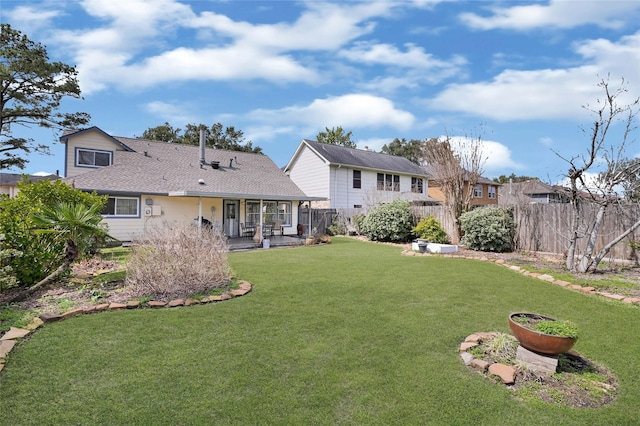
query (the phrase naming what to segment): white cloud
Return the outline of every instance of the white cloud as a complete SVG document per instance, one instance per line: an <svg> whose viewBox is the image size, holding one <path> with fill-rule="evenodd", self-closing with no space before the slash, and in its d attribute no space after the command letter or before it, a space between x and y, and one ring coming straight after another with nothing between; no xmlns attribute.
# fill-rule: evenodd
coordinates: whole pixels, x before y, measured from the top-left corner
<svg viewBox="0 0 640 426"><path fill-rule="evenodd" d="M338 48L349 41L371 32L376 25L368 20L372 18L386 15L395 6L391 2L354 3L347 5L330 3L306 2L305 5L308 9L302 13L298 19L292 23L283 22L275 24L253 24L246 22L236 22L225 16L210 12L204 12L200 17L193 19L190 25L195 28L212 29L219 33L230 37L238 42L270 49L277 51L300 50L332 50Z"/></svg>
<svg viewBox="0 0 640 426"><path fill-rule="evenodd" d="M387 145L393 141L393 139L387 138L370 138L366 139L359 139L355 141L358 148L361 149L367 149L372 150L378 152L381 150L384 145Z"/></svg>
<svg viewBox="0 0 640 426"><path fill-rule="evenodd" d="M486 159L483 164L484 174L491 175L498 171L506 169L518 170L526 168L522 165L511 158L511 150L506 146L500 142L487 140L482 139L480 146L481 154L482 158ZM462 136L449 136L448 138L451 144L451 147L454 152L462 153L466 150L471 149L475 146L475 142L468 137ZM445 139L447 136L441 136L440 139Z"/></svg>
<svg viewBox="0 0 640 426"><path fill-rule="evenodd" d="M640 61L640 32L633 35L623 37L616 43L606 40L588 40L576 46L576 51L585 57L585 65L566 69L516 70L506 70L499 74L491 81L466 84L452 84L430 101L431 106L439 109L462 112L499 120L583 118L586 112L580 107L593 102L602 95L602 91L596 84L600 78L606 78L610 72L612 85L618 83L618 78L625 76L629 80L638 75L638 65ZM626 103L640 92L640 80L630 81L629 96L620 98L621 103Z"/></svg>
<svg viewBox="0 0 640 426"><path fill-rule="evenodd" d="M529 30L542 27L571 28L583 25L591 24L606 28L620 28L627 22L634 22L638 17L640 9L640 2L621 0L606 1L579 1L551 0L548 4L544 5L539 4L521 5L510 7L487 7L491 14L487 18L474 13L464 13L460 15L461 22L471 27L482 30L490 30L500 28L520 30Z"/></svg>
<svg viewBox="0 0 640 426"><path fill-rule="evenodd" d="M415 118L411 113L396 108L390 100L381 97L365 94L350 94L341 96L331 97L323 99L316 99L306 106L295 106L274 110L255 110L249 114L252 120L269 123L295 123L322 130L326 127L330 128L340 126L347 129L391 127L397 129L408 129L413 125Z"/></svg>
<svg viewBox="0 0 640 426"><path fill-rule="evenodd" d="M171 123L175 126L182 126L188 123L197 122L197 114L195 114L190 112L193 108L189 105L177 102L171 103L160 101L155 101L145 104L144 108L147 112L156 116L162 121Z"/></svg>
<svg viewBox="0 0 640 426"><path fill-rule="evenodd" d="M19 30L25 34L31 35L39 29L48 26L53 19L61 15L62 11L39 7L22 6L22 5L12 9L3 11L3 21L11 23L12 28Z"/></svg>

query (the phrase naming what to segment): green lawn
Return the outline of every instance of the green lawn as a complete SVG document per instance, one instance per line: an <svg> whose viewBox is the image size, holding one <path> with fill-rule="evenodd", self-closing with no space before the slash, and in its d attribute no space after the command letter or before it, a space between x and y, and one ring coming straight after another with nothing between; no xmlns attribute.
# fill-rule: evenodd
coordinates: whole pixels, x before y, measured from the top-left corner
<svg viewBox="0 0 640 426"><path fill-rule="evenodd" d="M396 247L336 238L329 246L260 250L229 255L236 276L252 283L255 289L244 297L227 302L184 308L109 312L73 318L44 326L12 353L0 377L0 423L13 425L74 424L181 425L216 424L331 425L335 424L374 425L456 424L497 425L609 425L637 424L640 416L639 308L570 291L488 262L451 258L402 256ZM621 387L616 402L602 409L578 409L516 400L509 389L492 383L465 367L456 350L464 337L476 331L508 331L507 316L512 311L533 311L576 322L582 334L574 349L613 370Z"/></svg>

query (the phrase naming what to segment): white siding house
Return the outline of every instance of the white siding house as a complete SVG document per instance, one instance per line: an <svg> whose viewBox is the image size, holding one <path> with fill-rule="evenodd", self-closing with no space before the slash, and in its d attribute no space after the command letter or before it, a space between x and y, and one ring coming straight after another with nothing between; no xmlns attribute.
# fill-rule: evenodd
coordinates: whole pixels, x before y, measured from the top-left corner
<svg viewBox="0 0 640 426"><path fill-rule="evenodd" d="M416 204L429 204L438 202L428 196L428 187L427 176L422 168L405 158L364 150L354 149L307 140L303 140L285 168L285 173L289 174L292 180L307 196L326 198L326 201L314 201L311 207L341 209L364 208L399 199L403 199Z"/></svg>

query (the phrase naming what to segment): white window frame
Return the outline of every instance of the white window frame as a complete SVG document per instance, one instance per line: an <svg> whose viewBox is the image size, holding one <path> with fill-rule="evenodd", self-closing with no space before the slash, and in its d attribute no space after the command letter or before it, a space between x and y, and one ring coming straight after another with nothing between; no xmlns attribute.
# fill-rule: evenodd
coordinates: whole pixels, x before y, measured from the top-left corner
<svg viewBox="0 0 640 426"><path fill-rule="evenodd" d="M478 184L474 186L474 198L482 198L483 196L483 189L481 184Z"/></svg>
<svg viewBox="0 0 640 426"><path fill-rule="evenodd" d="M113 164L113 151L100 150L84 148L76 148L75 157L75 166L80 167L90 167L95 168L109 166ZM108 165L96 165L95 156L97 154L108 154ZM83 152L85 152L93 154L93 163L84 163L80 162L81 154Z"/></svg>
<svg viewBox="0 0 640 426"><path fill-rule="evenodd" d="M109 218L136 218L140 217L140 197L113 196L109 196L109 200L114 199L114 209L113 214L103 212L102 216ZM136 214L118 214L117 212L118 208L117 203L118 205L118 200L136 200ZM105 210L107 207L105 205Z"/></svg>
<svg viewBox="0 0 640 426"><path fill-rule="evenodd" d="M288 201L279 201L263 200L263 222L281 222L281 226L292 226L292 203ZM255 212L255 208L257 205L259 211L260 200L247 200L245 204L245 222L257 225L259 224L260 214Z"/></svg>
<svg viewBox="0 0 640 426"><path fill-rule="evenodd" d="M412 193L416 193L423 194L424 192L424 179L422 178L416 177L412 177L411 190Z"/></svg>
<svg viewBox="0 0 640 426"><path fill-rule="evenodd" d="M491 199L496 199L497 191L495 186L488 186L488 198Z"/></svg>

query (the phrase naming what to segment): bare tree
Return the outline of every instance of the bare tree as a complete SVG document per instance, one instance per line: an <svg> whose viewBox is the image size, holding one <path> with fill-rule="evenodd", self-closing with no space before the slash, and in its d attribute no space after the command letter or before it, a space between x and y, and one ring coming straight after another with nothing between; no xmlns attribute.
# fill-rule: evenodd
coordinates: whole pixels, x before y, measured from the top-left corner
<svg viewBox="0 0 640 426"><path fill-rule="evenodd" d="M483 173L483 168L487 158L483 156L483 144L482 137L465 137L454 141L451 137L447 136L442 138L433 138L425 140L423 146L423 155L425 166L432 178L434 186L439 187L444 197L444 202L448 209L456 228L457 238L461 235L460 224L458 218L464 213L471 210L475 187Z"/></svg>
<svg viewBox="0 0 640 426"><path fill-rule="evenodd" d="M617 190L625 184L633 181L640 171L640 162L626 159L626 150L632 142L630 136L635 129L635 118L638 113L640 99L636 98L632 103L622 106L618 105L618 98L627 92L626 84L623 78L619 88L611 90L608 78L600 81L597 86L604 90L604 98L598 101L599 106L593 110L589 105L583 107L594 113L596 117L590 131L583 131L589 136L589 146L585 155L567 158L555 153L569 164L569 170L565 176L569 181L569 197L572 208L572 213L566 263L566 268L573 272L594 272L600 262L609 252L614 245L618 243L640 226L639 219L619 235L608 242L599 252L594 255L596 240L605 215L611 207L620 203L623 199L617 195ZM617 121L622 121L623 129L618 143L606 146L607 138L611 128ZM597 205L597 212L592 222L581 228L584 221L582 210L583 203L591 203ZM604 168L593 182L587 182L587 172L598 165L601 160ZM579 253L578 241L585 236L588 237L584 251ZM581 260L576 264L576 258Z"/></svg>

